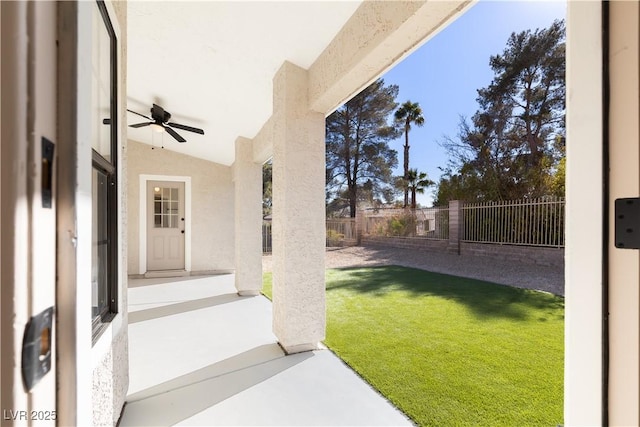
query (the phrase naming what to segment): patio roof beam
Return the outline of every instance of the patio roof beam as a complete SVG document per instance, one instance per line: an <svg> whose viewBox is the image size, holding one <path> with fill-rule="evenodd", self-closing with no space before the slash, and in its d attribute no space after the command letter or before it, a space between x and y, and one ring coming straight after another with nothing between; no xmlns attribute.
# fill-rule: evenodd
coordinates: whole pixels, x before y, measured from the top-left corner
<svg viewBox="0 0 640 427"><path fill-rule="evenodd" d="M263 164L272 157L273 149L273 119L271 117L263 126L258 134L253 138L253 158L254 162Z"/></svg>

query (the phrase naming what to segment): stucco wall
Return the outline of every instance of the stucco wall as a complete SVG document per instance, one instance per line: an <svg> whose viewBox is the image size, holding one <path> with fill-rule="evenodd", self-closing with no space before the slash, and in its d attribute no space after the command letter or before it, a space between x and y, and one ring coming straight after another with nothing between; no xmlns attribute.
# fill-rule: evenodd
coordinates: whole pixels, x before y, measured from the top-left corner
<svg viewBox="0 0 640 427"><path fill-rule="evenodd" d="M191 248L191 271L195 273L200 272L234 269L234 190L231 167L225 166L158 148L152 149L150 145L129 141L127 157L128 167L128 274L139 274L139 216L140 174L179 176L191 176L192 201Z"/></svg>
<svg viewBox="0 0 640 427"><path fill-rule="evenodd" d="M119 333L111 339L111 343L100 354L101 358L94 367L92 379L92 426L112 426L116 425L120 417L128 389L128 334L126 329L120 329Z"/></svg>

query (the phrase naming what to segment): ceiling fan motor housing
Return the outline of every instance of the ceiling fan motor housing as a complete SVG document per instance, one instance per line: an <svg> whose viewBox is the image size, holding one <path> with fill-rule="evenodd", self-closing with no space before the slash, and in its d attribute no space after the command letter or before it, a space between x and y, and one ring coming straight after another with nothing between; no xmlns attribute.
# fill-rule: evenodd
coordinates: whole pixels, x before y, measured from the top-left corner
<svg viewBox="0 0 640 427"><path fill-rule="evenodd" d="M171 116L171 114L163 109L162 107L156 104L153 104L151 111L152 118L156 121L162 123L166 123L170 120Z"/></svg>

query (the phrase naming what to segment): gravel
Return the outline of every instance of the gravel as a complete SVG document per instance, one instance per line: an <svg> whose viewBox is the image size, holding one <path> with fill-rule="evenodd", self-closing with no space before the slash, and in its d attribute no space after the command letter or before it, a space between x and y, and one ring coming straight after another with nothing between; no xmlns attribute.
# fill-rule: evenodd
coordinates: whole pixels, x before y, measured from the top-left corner
<svg viewBox="0 0 640 427"><path fill-rule="evenodd" d="M326 268L335 268L390 265L396 265L421 269L434 272L483 280L495 283L547 292L564 297L564 269L560 267L537 265L501 260L485 257L434 252L418 251L409 249L368 247L327 248L325 262ZM263 255L263 272L271 271L272 255Z"/></svg>

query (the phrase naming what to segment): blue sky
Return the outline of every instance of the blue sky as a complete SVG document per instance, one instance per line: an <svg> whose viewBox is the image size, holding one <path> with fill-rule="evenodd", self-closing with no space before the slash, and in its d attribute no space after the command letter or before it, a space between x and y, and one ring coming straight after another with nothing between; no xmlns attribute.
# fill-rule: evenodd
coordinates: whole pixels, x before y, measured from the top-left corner
<svg viewBox="0 0 640 427"><path fill-rule="evenodd" d="M437 182L442 174L438 167L446 167L448 162L446 152L437 144L446 135L453 137L457 134L460 115L470 118L477 109L477 89L487 86L493 77L489 64L490 55L501 54L511 33L531 29L548 27L555 19L565 19L567 4L563 1L479 1L467 12L383 76L386 83L397 84L400 88L397 100L402 103L408 100L419 103L426 120L424 127L413 127L410 133L410 166L428 174L431 179ZM395 174L402 175L402 147L404 140L403 136L389 145L398 151L399 166ZM418 204L431 206L435 191L432 187L422 195L418 195Z"/></svg>

